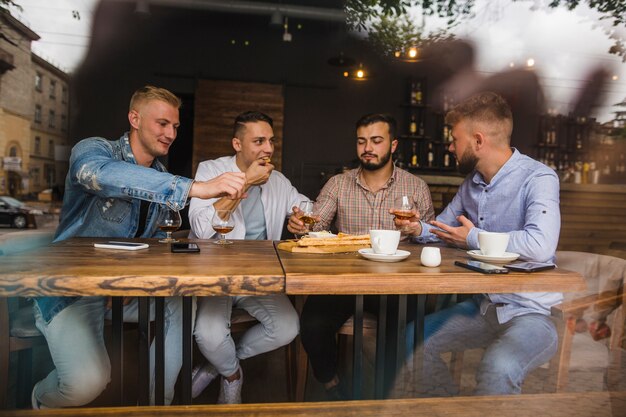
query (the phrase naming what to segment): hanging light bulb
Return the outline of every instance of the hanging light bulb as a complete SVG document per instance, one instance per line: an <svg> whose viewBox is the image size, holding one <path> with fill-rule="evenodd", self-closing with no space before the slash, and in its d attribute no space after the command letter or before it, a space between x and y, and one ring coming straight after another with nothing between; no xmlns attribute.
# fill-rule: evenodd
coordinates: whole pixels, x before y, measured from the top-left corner
<svg viewBox="0 0 626 417"><path fill-rule="evenodd" d="M418 49L415 47L411 47L408 52L408 55L409 59L416 59L418 54Z"/></svg>
<svg viewBox="0 0 626 417"><path fill-rule="evenodd" d="M368 78L368 74L362 63L360 63L358 69L354 72L353 79L360 81L364 81Z"/></svg>

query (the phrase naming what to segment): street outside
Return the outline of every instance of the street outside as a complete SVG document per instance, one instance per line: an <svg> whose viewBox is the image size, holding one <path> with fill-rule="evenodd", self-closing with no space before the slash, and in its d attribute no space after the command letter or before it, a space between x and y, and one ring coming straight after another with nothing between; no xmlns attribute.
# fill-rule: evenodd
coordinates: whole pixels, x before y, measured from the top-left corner
<svg viewBox="0 0 626 417"><path fill-rule="evenodd" d="M35 215L35 220L38 228L19 229L6 226L0 226L0 241L3 236L12 233L20 232L21 234L36 231L48 230L55 231L59 220L59 211L58 204L51 206L49 202L25 201L26 204L31 207L41 209L44 214L39 215Z"/></svg>

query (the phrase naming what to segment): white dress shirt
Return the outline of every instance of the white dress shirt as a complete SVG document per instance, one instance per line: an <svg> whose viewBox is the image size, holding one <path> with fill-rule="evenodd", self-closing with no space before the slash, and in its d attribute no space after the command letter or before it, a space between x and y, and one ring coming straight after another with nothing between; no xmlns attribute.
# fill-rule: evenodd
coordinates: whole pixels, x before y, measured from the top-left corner
<svg viewBox="0 0 626 417"><path fill-rule="evenodd" d="M261 190L261 199L264 210L267 235L268 240L279 240L283 229L284 222L292 210L292 206L298 206L299 202L309 198L300 193L282 173L273 170L268 181L260 186ZM213 204L220 198L208 199L191 198L189 213L191 229L190 238L198 238L207 239L216 237L216 233L211 225L211 220L215 210ZM197 181L204 181L212 179L226 172L241 172L236 163L235 156L228 156L206 161L199 164L195 179ZM246 231L241 204L239 204L233 214L235 225L233 230L228 234L228 238L235 239L245 239Z"/></svg>

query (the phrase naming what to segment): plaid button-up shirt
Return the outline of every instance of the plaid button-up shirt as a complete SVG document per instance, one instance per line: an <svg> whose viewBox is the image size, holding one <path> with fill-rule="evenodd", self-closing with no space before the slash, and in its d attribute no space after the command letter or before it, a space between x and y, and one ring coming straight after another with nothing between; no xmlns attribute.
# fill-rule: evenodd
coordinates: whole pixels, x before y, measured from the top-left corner
<svg viewBox="0 0 626 417"><path fill-rule="evenodd" d="M321 191L315 204L314 212L320 216L320 222L315 225L314 230L329 230L334 219L337 231L352 234L368 234L370 229L395 229L394 218L388 211L393 208L395 198L405 195L410 197L423 220L428 222L434 219L434 211L429 189L426 183L420 178L394 166L392 174L387 182L381 189L374 193L360 179L361 168L354 169L330 178Z"/></svg>

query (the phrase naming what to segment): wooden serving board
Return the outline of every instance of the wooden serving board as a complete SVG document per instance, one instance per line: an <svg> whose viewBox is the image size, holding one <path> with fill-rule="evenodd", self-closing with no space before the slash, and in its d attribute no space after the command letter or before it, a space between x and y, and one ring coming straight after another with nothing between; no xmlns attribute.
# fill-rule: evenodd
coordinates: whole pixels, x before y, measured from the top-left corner
<svg viewBox="0 0 626 417"><path fill-rule="evenodd" d="M338 253L355 252L363 248L368 248L372 245L367 244L355 245L344 245L322 246L308 246L306 247L297 245L297 241L293 240L281 242L277 245L278 249L288 252L301 253Z"/></svg>

